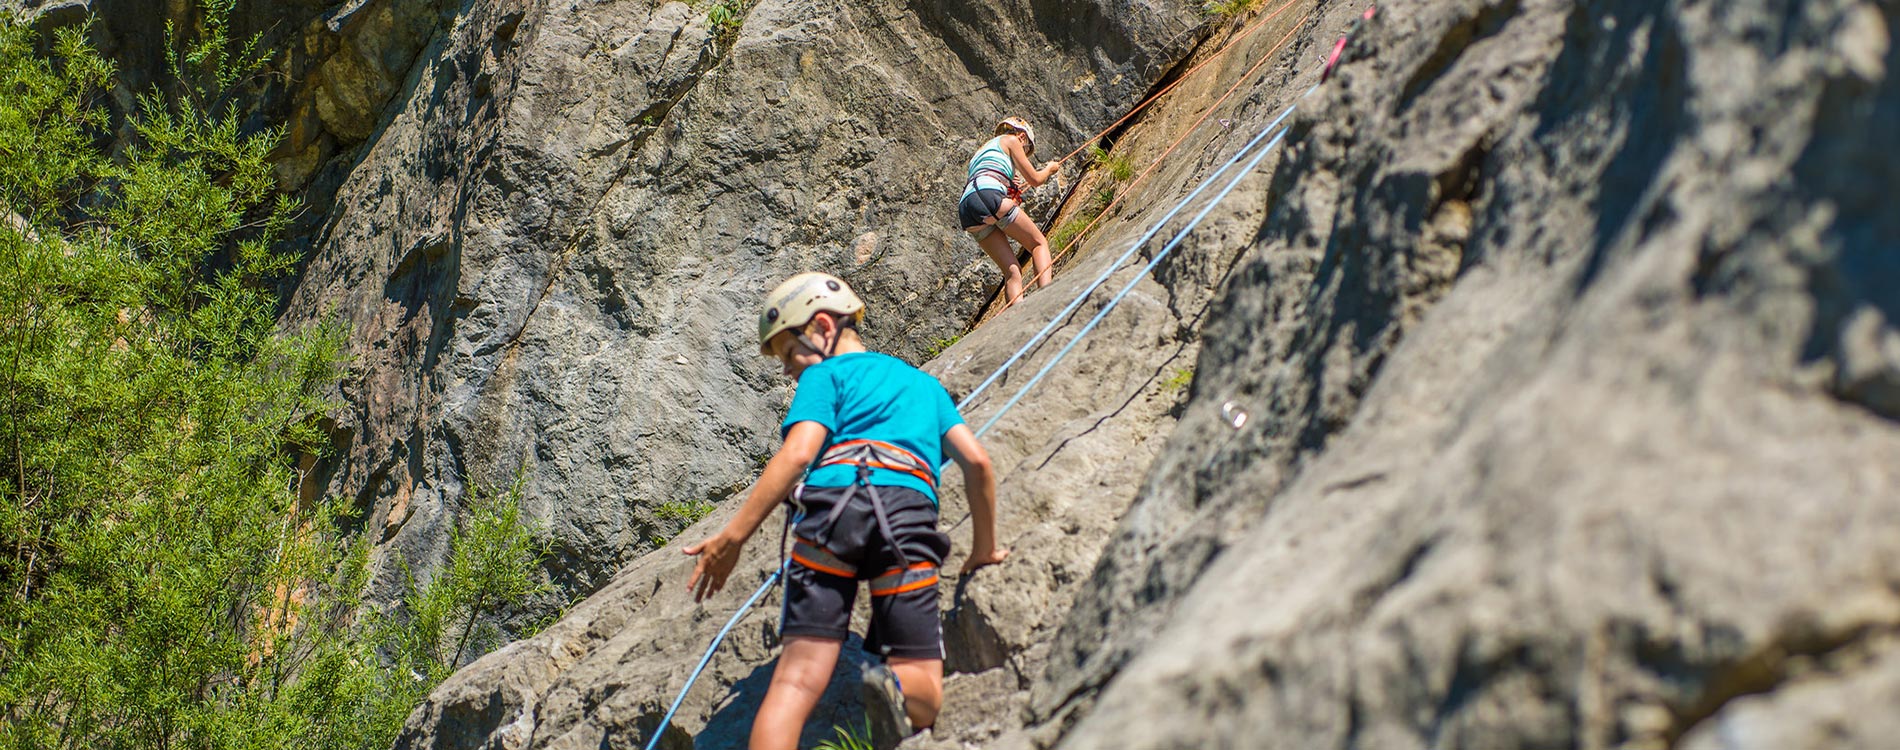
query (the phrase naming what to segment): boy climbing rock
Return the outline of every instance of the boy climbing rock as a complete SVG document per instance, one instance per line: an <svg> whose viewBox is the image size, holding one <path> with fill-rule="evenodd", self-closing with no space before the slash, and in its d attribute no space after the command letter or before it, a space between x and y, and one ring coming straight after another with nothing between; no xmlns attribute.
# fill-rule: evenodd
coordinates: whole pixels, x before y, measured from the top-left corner
<svg viewBox="0 0 1900 750"><path fill-rule="evenodd" d="M972 551L961 568L964 574L1007 557L994 540L995 484L989 458L937 380L894 357L867 351L856 331L865 305L842 280L822 273L803 273L786 280L769 295L758 325L762 352L779 360L798 388L781 428L785 443L768 463L741 509L718 533L683 551L699 557L689 585L698 601L723 589L743 546L779 502L790 502L794 521L791 561L785 580L784 649L752 728L750 750L794 750L801 728L827 685L844 642L859 580L869 581L872 616L864 647L885 660L865 677L865 704L875 747L888 749L913 731L932 726L942 703L942 639L938 613L938 570L951 544L937 528L936 470L946 455L961 467L973 523Z"/></svg>

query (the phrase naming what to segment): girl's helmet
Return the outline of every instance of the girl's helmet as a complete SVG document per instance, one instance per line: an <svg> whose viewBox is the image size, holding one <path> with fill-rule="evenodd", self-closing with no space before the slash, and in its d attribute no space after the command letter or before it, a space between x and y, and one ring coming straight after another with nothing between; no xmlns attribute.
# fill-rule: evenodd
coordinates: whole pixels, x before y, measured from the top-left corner
<svg viewBox="0 0 1900 750"><path fill-rule="evenodd" d="M1035 138L1032 127L1022 117L1011 116L999 121L994 130L994 135L1001 135L1012 132L1020 133L1024 137L1026 155L1033 155L1035 150Z"/></svg>
<svg viewBox="0 0 1900 750"><path fill-rule="evenodd" d="M779 332L801 329L819 312L829 312L850 317L854 324L863 318L864 303L843 280L828 274L813 272L796 274L784 281L766 297L766 304L758 323L761 353L767 356L773 355L768 342Z"/></svg>

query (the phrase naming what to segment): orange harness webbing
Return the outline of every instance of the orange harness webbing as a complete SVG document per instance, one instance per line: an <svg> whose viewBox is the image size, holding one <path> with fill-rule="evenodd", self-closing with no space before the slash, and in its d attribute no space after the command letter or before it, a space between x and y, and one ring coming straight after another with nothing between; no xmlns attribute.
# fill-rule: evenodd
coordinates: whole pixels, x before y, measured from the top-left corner
<svg viewBox="0 0 1900 750"><path fill-rule="evenodd" d="M875 486L869 483L870 469L881 468L918 477L934 490L936 485L933 467L903 448L886 442L867 439L856 439L838 443L824 452L814 468L840 464L858 466L857 480L843 497L839 498L816 531L817 539L796 535L789 557L794 561L811 570L847 578L858 578L858 569L828 549L828 538L831 529L860 487L867 492L880 532L901 564L871 579L872 596L888 596L926 588L938 583L937 564L926 561L912 564L893 534L886 510ZM802 493L802 484L790 500L802 508L797 499Z"/></svg>
<svg viewBox="0 0 1900 750"><path fill-rule="evenodd" d="M857 439L839 443L828 449L818 462L819 467L846 464L897 471L917 477L934 490L936 483L932 467L921 459L903 448L887 442L865 439Z"/></svg>

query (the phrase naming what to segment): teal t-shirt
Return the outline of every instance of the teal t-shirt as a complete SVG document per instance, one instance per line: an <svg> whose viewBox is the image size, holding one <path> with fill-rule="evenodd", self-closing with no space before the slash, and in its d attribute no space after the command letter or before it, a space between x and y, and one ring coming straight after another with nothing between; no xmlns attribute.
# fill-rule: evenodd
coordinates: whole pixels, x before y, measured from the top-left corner
<svg viewBox="0 0 1900 750"><path fill-rule="evenodd" d="M959 201L979 189L1009 190L1009 183L996 177L996 172L1000 172L1010 180L1015 179L1015 169L1011 158L1001 145L999 136L985 143L968 162L966 169L966 184Z"/></svg>
<svg viewBox="0 0 1900 750"><path fill-rule="evenodd" d="M944 462L942 438L951 428L964 423L945 389L935 378L892 356L871 352L856 352L833 356L804 370L799 377L796 392L781 428L782 437L798 422L816 422L828 430L827 447L849 440L868 439L895 444L930 464L932 475ZM913 475L874 467L868 481L877 486L901 486L918 490L936 502L936 495L932 487ZM817 469L805 480L810 486L845 487L856 481L857 466L835 465Z"/></svg>

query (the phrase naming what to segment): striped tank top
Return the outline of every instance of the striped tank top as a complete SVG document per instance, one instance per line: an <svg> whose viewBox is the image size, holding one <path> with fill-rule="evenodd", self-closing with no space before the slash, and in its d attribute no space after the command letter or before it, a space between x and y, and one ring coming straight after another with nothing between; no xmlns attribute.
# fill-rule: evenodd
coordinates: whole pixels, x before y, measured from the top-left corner
<svg viewBox="0 0 1900 750"><path fill-rule="evenodd" d="M966 185L960 199L980 189L991 189L1007 191L1010 184L996 174L1000 171L1012 181L1015 176L1012 162L1008 154L1000 144L1001 135L985 143L970 160L967 167Z"/></svg>

